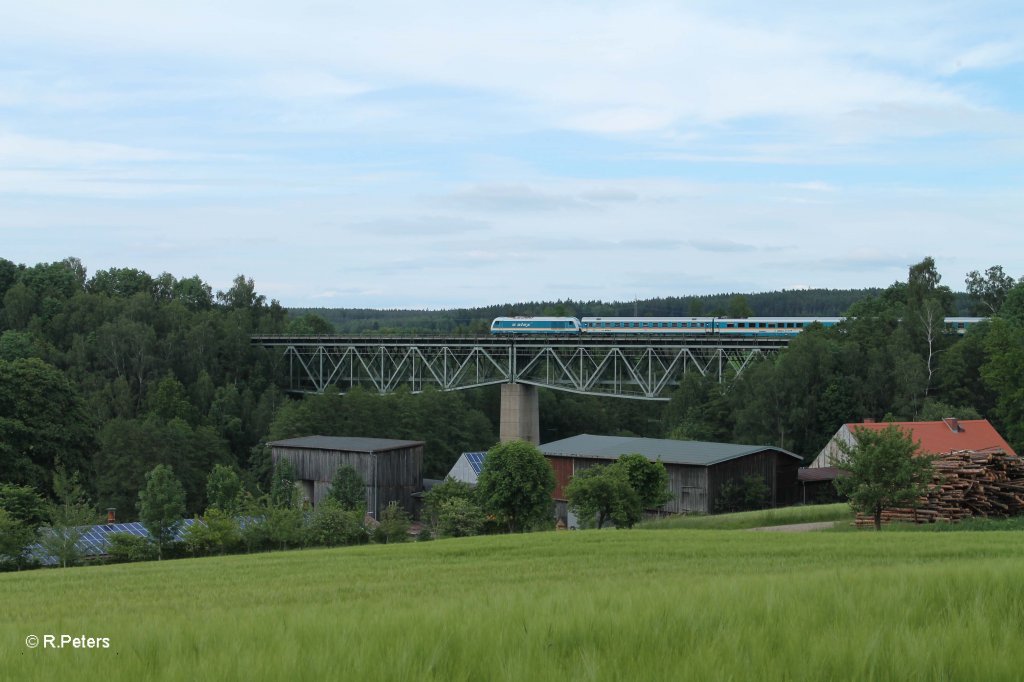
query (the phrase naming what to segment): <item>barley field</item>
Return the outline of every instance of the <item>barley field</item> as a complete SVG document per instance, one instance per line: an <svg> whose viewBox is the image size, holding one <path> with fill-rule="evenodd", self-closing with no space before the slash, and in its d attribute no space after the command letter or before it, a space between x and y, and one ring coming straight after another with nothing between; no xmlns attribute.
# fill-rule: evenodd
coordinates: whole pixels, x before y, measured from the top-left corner
<svg viewBox="0 0 1024 682"><path fill-rule="evenodd" d="M467 538L412 544L317 550L0 574L0 680L1019 680L1024 669L1024 536L1021 532L760 534L737 531L635 529ZM27 648L26 636L63 635L108 638L109 649Z"/></svg>

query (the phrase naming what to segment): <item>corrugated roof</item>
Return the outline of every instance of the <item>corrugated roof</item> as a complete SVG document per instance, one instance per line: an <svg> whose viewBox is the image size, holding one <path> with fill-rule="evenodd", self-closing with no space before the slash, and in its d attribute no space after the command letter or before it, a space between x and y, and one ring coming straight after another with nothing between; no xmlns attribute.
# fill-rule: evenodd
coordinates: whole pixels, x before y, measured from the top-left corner
<svg viewBox="0 0 1024 682"><path fill-rule="evenodd" d="M270 442L269 445L276 446L369 453L410 447L425 444L421 441L412 441L389 439L354 437L342 437L317 435Z"/></svg>
<svg viewBox="0 0 1024 682"><path fill-rule="evenodd" d="M763 445L745 445L707 442L627 437L601 436L583 434L574 437L540 445L539 448L545 455L588 458L615 459L624 454L639 453L652 460L660 460L665 463L708 466L767 450L775 451L802 460L799 455L776 447Z"/></svg>
<svg viewBox="0 0 1024 682"><path fill-rule="evenodd" d="M1014 451L987 420L951 420L924 422L894 422L896 426L911 433L913 440L920 442L920 452L930 454L942 454L954 451L967 450L977 451L993 449L1003 449L1007 454L1016 455ZM846 425L852 434L858 428L879 431L889 426L888 422L852 423Z"/></svg>

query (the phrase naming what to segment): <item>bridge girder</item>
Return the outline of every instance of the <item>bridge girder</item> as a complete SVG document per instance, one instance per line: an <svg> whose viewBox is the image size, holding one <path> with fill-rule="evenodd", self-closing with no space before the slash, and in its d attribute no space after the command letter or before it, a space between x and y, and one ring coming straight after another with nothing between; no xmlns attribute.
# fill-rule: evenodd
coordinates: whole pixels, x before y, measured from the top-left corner
<svg viewBox="0 0 1024 682"><path fill-rule="evenodd" d="M343 393L360 384L378 393L389 393L404 385L418 393L428 386L447 391L506 383L521 383L578 393L664 401L686 373L695 371L704 376L715 376L720 381L740 375L752 362L776 352L787 343L782 340L707 339L613 338L586 339L581 337L524 339L493 337L436 339L410 338L365 339L361 338L259 336L252 339L255 345L281 350L289 366L289 390L319 393L335 388Z"/></svg>

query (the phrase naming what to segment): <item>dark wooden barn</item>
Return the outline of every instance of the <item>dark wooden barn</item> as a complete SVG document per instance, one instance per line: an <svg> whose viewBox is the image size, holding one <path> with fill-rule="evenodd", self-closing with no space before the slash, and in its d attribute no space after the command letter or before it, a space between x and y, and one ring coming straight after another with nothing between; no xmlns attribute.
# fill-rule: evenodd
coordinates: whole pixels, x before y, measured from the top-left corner
<svg viewBox="0 0 1024 682"><path fill-rule="evenodd" d="M797 474L802 458L798 455L776 447L642 438L599 436L585 434L538 446L554 468L557 484L553 496L557 502L565 503L564 489L574 473L588 467L609 463L624 454L641 454L653 461L660 461L666 466L672 499L660 510L671 513L712 513L724 484L751 476L757 476L768 486L770 506L784 506L798 502ZM559 511L562 515L565 504L558 504Z"/></svg>
<svg viewBox="0 0 1024 682"><path fill-rule="evenodd" d="M414 495L422 485L424 442L372 438L310 436L268 443L272 449L272 459L275 466L284 457L294 466L297 482L306 498L315 507L327 494L338 467L346 464L356 468L366 486L367 511L376 518L394 500L411 515L414 511Z"/></svg>

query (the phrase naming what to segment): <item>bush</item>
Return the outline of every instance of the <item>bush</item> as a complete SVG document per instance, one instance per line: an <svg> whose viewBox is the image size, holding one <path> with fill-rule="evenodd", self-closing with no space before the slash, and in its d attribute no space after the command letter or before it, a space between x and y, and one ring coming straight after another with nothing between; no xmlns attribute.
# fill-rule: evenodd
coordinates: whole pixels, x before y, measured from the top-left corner
<svg viewBox="0 0 1024 682"><path fill-rule="evenodd" d="M474 488L468 483L448 477L442 482L434 486L424 497L424 503L421 518L422 522L434 530L438 530L439 517L441 508L446 502L457 499L472 503L474 499Z"/></svg>
<svg viewBox="0 0 1024 682"><path fill-rule="evenodd" d="M408 531L411 525L409 515L395 502L391 502L381 515L380 524L374 532L375 541L383 543L404 542L408 540Z"/></svg>
<svg viewBox="0 0 1024 682"><path fill-rule="evenodd" d="M209 508L202 520L198 519L184 531L184 542L188 550L193 556L217 553L222 555L227 551L232 551L238 547L242 541L238 523L234 518L217 508Z"/></svg>
<svg viewBox="0 0 1024 682"><path fill-rule="evenodd" d="M307 542L313 545L333 547L334 546L362 544L367 541L368 535L362 523L363 513L358 510L347 510L336 500L327 497L315 509L311 517L307 531Z"/></svg>
<svg viewBox="0 0 1024 682"><path fill-rule="evenodd" d="M480 533L486 521L486 517L482 510L470 499L458 497L454 497L443 502L437 514L437 527L439 535L446 537L460 537L476 535Z"/></svg>
<svg viewBox="0 0 1024 682"><path fill-rule="evenodd" d="M109 534L107 538L109 544L107 553L110 561L115 563L147 561L156 560L158 553L158 547L148 538L122 532Z"/></svg>

